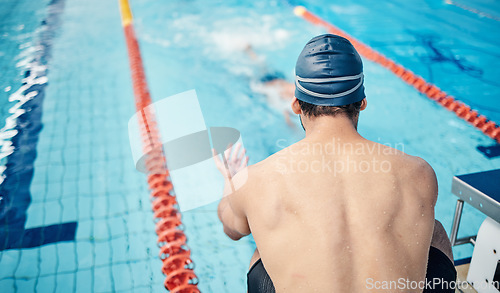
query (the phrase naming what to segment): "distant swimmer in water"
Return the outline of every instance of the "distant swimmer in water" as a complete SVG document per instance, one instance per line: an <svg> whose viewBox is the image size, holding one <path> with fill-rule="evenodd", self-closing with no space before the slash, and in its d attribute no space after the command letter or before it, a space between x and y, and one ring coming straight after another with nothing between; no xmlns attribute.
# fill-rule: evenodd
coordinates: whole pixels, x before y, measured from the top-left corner
<svg viewBox="0 0 500 293"><path fill-rule="evenodd" d="M245 52L253 62L259 63L261 72L261 77L256 81L251 83L251 88L256 92L265 95L269 104L274 108L281 111L283 113L286 123L290 126L294 126L289 116L292 114L291 103L294 96L295 88L294 84L286 80L285 75L281 72L268 70L266 65L263 62L261 57L256 54L251 45L246 45Z"/></svg>

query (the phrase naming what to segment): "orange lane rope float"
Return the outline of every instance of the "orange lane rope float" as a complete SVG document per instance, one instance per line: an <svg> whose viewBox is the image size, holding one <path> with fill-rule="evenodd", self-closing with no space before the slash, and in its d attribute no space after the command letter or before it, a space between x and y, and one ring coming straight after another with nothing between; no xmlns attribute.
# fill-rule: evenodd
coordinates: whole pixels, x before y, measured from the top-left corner
<svg viewBox="0 0 500 293"><path fill-rule="evenodd" d="M408 70L364 44L358 41L333 25L325 21L308 11L303 6L297 6L294 10L295 14L316 25L323 26L331 33L347 38L361 55L368 59L381 65L390 70L404 81L431 99L437 102L447 109L454 112L457 116L468 122L480 130L488 136L500 143L500 126L479 113L464 103L457 100L440 89L436 86L427 82L421 77Z"/></svg>
<svg viewBox="0 0 500 293"><path fill-rule="evenodd" d="M158 236L158 245L160 249L159 257L163 263L162 272L166 275L165 286L171 293L199 293L200 291L197 287L197 278L193 269L193 263L190 257L190 251L186 244L187 238L182 229L181 215L177 208L177 202L170 179L165 157L153 110L149 107L151 100L147 85L139 47L135 34L132 22L132 14L127 0L119 0L121 11L122 23L125 35L132 77L136 108L138 112L138 118L142 140L143 150L147 157L145 163L148 174L148 184L151 191L152 207L154 214L155 229Z"/></svg>

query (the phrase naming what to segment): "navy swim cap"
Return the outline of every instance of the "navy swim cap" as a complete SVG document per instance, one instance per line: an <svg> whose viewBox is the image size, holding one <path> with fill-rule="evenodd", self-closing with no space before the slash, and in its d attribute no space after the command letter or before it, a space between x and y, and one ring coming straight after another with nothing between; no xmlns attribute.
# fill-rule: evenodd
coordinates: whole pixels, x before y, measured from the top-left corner
<svg viewBox="0 0 500 293"><path fill-rule="evenodd" d="M363 68L361 58L350 42L346 38L331 34L324 34L316 37L310 40L306 45L299 56L296 65L295 72L296 76L295 83L296 87L295 92L295 97L300 100L314 105L333 106L340 106L358 102L365 98L363 82Z"/></svg>

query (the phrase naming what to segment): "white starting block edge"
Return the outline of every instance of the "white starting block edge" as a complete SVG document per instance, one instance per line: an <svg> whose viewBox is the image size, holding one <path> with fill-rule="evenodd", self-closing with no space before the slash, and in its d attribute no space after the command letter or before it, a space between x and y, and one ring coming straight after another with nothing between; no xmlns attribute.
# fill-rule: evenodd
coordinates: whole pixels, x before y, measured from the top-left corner
<svg viewBox="0 0 500 293"><path fill-rule="evenodd" d="M474 288L479 293L500 293L498 289L499 284L494 282L494 277L500 258L500 223L488 217L484 221L481 226L478 233L467 278L467 280Z"/></svg>

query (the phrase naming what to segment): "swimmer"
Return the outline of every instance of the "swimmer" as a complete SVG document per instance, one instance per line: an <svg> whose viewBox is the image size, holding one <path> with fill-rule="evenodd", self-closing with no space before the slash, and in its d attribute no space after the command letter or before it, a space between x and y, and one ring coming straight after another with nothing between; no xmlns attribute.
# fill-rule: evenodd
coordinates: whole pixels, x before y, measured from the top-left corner
<svg viewBox="0 0 500 293"><path fill-rule="evenodd" d="M413 286L438 277L440 281L455 281L456 277L450 243L443 228L433 217L438 193L437 179L431 166L421 158L408 155L399 150L364 139L357 131L359 113L367 107L363 83L364 76L361 59L349 41L336 35L326 34L314 38L307 43L296 62L296 89L292 104L293 112L299 115L305 132L305 138L254 165L246 167L247 156L237 147L225 153L230 173L217 157L216 164L226 179L225 195L219 203L218 214L227 235L235 241L251 233L257 246L247 275L248 293L289 292L317 292L321 293L344 292L422 292L422 288ZM403 287L381 290L383 285L399 284ZM455 292L436 287L434 292ZM245 167L247 172L237 172ZM231 192L229 186L238 188Z"/></svg>
<svg viewBox="0 0 500 293"><path fill-rule="evenodd" d="M259 64L262 72L264 72L258 82L253 82L251 86L253 90L266 96L269 104L283 113L286 123L290 126L294 126L289 116L292 114L290 104L294 96L295 87L294 84L286 80L284 75L280 72L273 72L268 70L260 57L256 54L251 45L247 45L244 52L249 56L252 61Z"/></svg>

